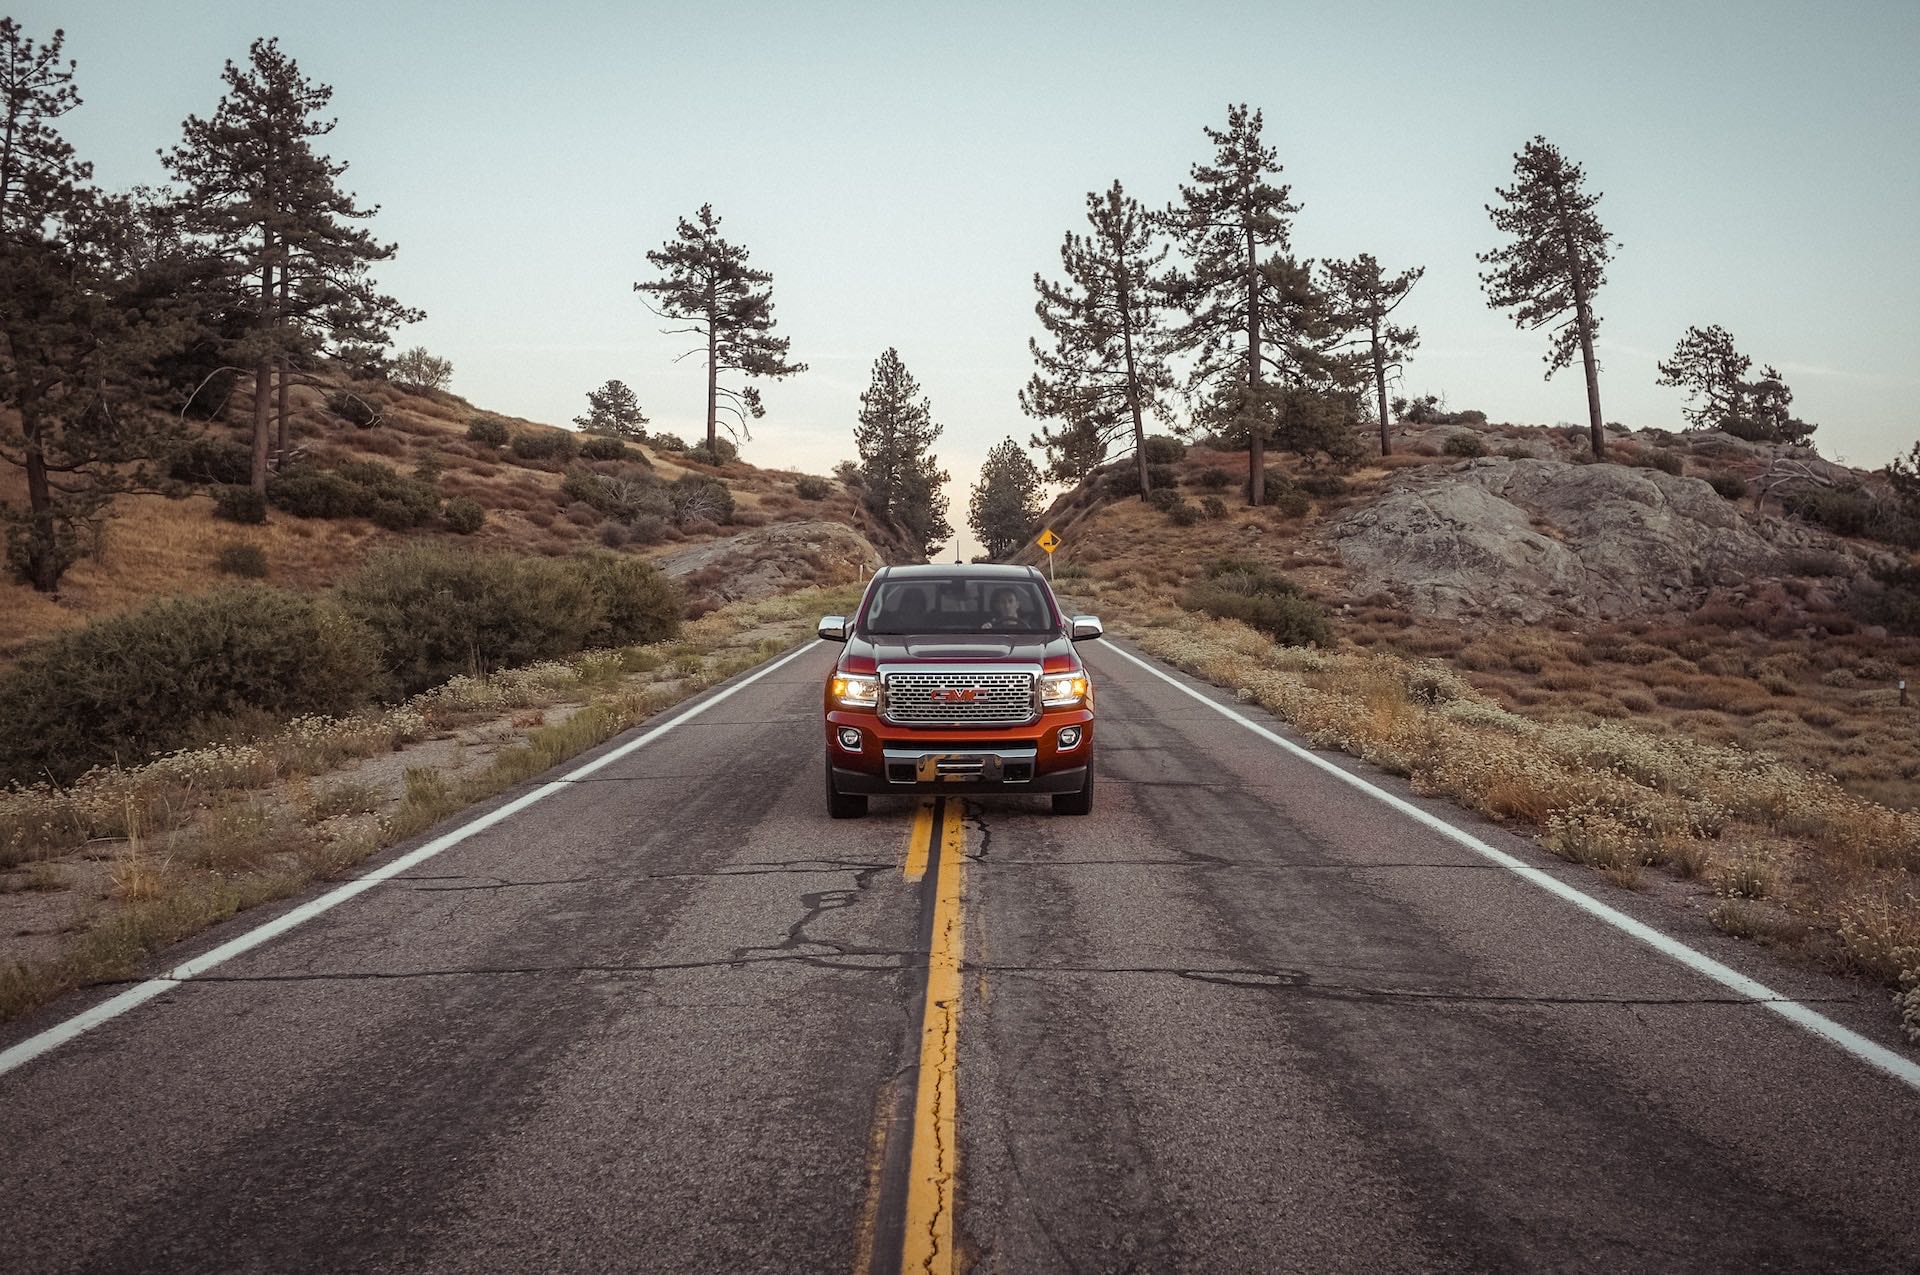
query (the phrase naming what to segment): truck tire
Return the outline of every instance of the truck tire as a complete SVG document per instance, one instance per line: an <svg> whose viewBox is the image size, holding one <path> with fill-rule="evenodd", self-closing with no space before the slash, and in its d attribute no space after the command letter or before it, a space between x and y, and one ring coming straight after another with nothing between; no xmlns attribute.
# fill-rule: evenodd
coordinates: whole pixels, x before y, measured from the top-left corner
<svg viewBox="0 0 1920 1275"><path fill-rule="evenodd" d="M1056 815L1084 816L1091 814L1093 807L1094 769L1090 756L1082 786L1077 792L1055 793L1052 797L1052 812Z"/></svg>
<svg viewBox="0 0 1920 1275"><path fill-rule="evenodd" d="M868 799L865 795L845 794L838 791L834 782L832 765L830 758L825 764L825 784L828 813L832 819L846 819L864 817L868 811Z"/></svg>

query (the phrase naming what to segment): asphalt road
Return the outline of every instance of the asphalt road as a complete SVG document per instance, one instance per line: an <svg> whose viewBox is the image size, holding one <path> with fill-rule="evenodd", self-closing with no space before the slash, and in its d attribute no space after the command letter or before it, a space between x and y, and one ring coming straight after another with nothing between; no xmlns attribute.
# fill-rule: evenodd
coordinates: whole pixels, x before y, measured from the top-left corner
<svg viewBox="0 0 1920 1275"><path fill-rule="evenodd" d="M941 1155L957 1268L983 1271L1920 1270L1920 1093L1280 749L1094 643L1082 648L1100 681L1100 774L1095 815L1055 819L1042 801L971 801L917 817L921 802L879 801L867 820L831 823L823 812L816 711L833 648L814 648L682 725L390 880L0 1076L0 1271L894 1271L927 1207L907 1149L927 1133L928 950L950 939L962 992L949 1017L958 1091L942 1093L958 1156ZM1894 1043L1882 994L1782 966L1671 905L1618 890L1463 815L1459 825L1882 1043ZM74 999L0 1037L9 1046L110 994ZM933 864L918 883L906 874L915 829L930 830ZM203 952L261 923L256 912L192 945Z"/></svg>

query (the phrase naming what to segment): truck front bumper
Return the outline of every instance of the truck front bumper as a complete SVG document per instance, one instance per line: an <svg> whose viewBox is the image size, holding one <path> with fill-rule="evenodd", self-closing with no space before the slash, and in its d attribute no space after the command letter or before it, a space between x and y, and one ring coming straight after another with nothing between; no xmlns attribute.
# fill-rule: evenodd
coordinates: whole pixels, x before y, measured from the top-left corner
<svg viewBox="0 0 1920 1275"><path fill-rule="evenodd" d="M1084 786L1093 748L1093 713L1082 708L1046 712L1036 723L1000 731L940 732L902 728L881 722L872 713L829 712L826 743L836 789L844 794L883 794L995 792L1008 794L1077 792ZM859 747L850 749L837 737L844 726L860 730ZM1060 747L1061 729L1070 727L1077 740L1071 747Z"/></svg>

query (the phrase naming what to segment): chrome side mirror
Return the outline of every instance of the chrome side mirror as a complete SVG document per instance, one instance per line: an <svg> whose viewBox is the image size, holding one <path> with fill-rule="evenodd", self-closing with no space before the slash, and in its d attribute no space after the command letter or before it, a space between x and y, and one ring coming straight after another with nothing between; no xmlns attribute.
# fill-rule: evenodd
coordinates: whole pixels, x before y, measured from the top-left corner
<svg viewBox="0 0 1920 1275"><path fill-rule="evenodd" d="M849 623L847 617L839 615L828 615L821 618L816 631L820 639L829 641L844 642L848 640Z"/></svg>
<svg viewBox="0 0 1920 1275"><path fill-rule="evenodd" d="M1098 617L1089 615L1072 616L1070 623L1070 639L1076 642L1103 637L1103 626Z"/></svg>

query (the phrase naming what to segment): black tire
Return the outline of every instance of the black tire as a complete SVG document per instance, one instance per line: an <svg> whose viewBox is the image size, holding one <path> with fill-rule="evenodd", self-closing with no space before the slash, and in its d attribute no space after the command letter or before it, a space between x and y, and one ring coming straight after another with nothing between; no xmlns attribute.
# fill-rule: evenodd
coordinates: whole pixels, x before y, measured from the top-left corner
<svg viewBox="0 0 1920 1275"><path fill-rule="evenodd" d="M846 819L864 817L868 812L868 799L866 795L845 794L838 791L834 783L833 770L829 759L825 767L825 782L827 809L831 819Z"/></svg>
<svg viewBox="0 0 1920 1275"><path fill-rule="evenodd" d="M1094 785L1094 767L1090 756L1081 788L1076 792L1059 793L1052 795L1052 812L1056 815L1085 816L1091 814L1093 807Z"/></svg>

